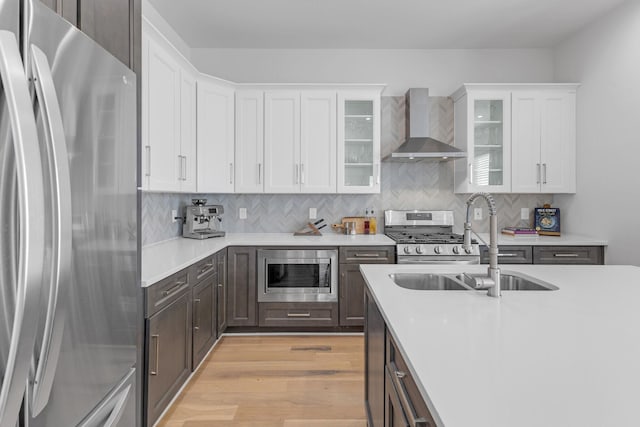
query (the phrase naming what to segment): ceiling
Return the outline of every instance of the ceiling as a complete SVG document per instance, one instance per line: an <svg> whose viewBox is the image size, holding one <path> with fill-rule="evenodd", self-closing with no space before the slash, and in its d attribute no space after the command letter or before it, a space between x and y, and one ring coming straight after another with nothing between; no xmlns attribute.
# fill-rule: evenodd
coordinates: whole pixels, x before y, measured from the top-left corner
<svg viewBox="0 0 640 427"><path fill-rule="evenodd" d="M192 48L316 48L341 49L352 48L370 49L543 48L551 47L625 0L346 0L148 0Z"/></svg>

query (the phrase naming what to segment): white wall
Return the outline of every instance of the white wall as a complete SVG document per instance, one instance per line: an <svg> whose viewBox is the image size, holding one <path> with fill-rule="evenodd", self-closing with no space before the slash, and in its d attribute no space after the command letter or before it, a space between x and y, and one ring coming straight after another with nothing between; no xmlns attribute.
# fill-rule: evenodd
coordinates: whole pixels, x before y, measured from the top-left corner
<svg viewBox="0 0 640 427"><path fill-rule="evenodd" d="M382 83L387 85L384 96L402 96L409 87L428 87L432 96L448 96L464 82L553 82L553 53L551 49L499 49L481 50L475 49L421 50L327 49L201 49L193 48L190 55L195 66L202 72L239 83Z"/></svg>
<svg viewBox="0 0 640 427"><path fill-rule="evenodd" d="M577 139L578 191L576 195L554 197L555 205L561 208L563 230L590 234L608 239L607 263L640 265L640 162L640 1L631 0L617 8L557 47L555 51L556 79L581 82L577 97Z"/></svg>

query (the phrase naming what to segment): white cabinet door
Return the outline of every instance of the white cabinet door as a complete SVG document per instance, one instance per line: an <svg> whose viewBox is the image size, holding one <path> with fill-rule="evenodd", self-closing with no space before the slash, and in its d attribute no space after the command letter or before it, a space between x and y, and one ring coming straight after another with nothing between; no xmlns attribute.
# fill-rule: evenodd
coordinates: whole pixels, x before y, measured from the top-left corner
<svg viewBox="0 0 640 427"><path fill-rule="evenodd" d="M336 193L336 154L337 144L336 121L336 91L303 91L301 95L301 131L300 160L300 181L302 193Z"/></svg>
<svg viewBox="0 0 640 427"><path fill-rule="evenodd" d="M338 96L338 112L337 187L338 193L380 193L380 91L339 91Z"/></svg>
<svg viewBox="0 0 640 427"><path fill-rule="evenodd" d="M197 141L198 157L197 191L201 193L233 193L234 186L234 89L205 76L201 76L198 81L197 92Z"/></svg>
<svg viewBox="0 0 640 427"><path fill-rule="evenodd" d="M512 96L512 192L517 193L535 193L540 191L542 175L542 167L540 159L540 141L541 135L540 112L540 91L513 91Z"/></svg>
<svg viewBox="0 0 640 427"><path fill-rule="evenodd" d="M235 110L236 124L235 147L235 188L237 193L263 193L264 187L264 92L257 90L237 90L236 95L236 106Z"/></svg>
<svg viewBox="0 0 640 427"><path fill-rule="evenodd" d="M575 90L534 90L513 91L512 130L513 134L512 149L513 160L512 189L513 193L572 193L576 192Z"/></svg>
<svg viewBox="0 0 640 427"><path fill-rule="evenodd" d="M147 96L145 100L147 117L146 140L148 144L145 148L148 159L148 163L146 173L148 181L148 189L154 191L179 191L181 182L179 178L180 152L180 90L181 80L179 64L164 50L149 39L148 52L146 92Z"/></svg>
<svg viewBox="0 0 640 427"><path fill-rule="evenodd" d="M456 132L456 145L468 151L466 165L463 160L454 161L455 188L457 193L469 193L481 191L499 193L507 193L511 191L511 100L510 91L506 90L486 91L475 91L470 91L463 97L456 102L456 121L460 116L460 109L466 109L464 128L464 132Z"/></svg>
<svg viewBox="0 0 640 427"><path fill-rule="evenodd" d="M266 193L296 193L300 191L300 91L267 91L265 95L265 188Z"/></svg>
<svg viewBox="0 0 640 427"><path fill-rule="evenodd" d="M576 193L576 144L575 91L544 91L541 96L541 153L540 158L542 170L541 189L542 193Z"/></svg>
<svg viewBox="0 0 640 427"><path fill-rule="evenodd" d="M181 182L180 190L184 192L196 192L196 169L197 165L196 158L196 95L196 80L193 73L183 69L181 74L180 97L181 101L180 114L180 126L181 130L179 164L178 169Z"/></svg>

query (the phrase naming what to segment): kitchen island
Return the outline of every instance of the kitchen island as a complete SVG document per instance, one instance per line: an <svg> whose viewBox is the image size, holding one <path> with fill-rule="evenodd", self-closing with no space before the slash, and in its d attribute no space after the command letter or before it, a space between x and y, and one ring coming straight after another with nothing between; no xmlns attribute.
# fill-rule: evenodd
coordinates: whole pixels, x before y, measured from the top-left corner
<svg viewBox="0 0 640 427"><path fill-rule="evenodd" d="M637 409L640 394L640 268L627 266L552 266L532 265L504 266L502 270L520 272L558 286L557 291L503 291L500 299L487 297L486 291L439 291L411 290L399 287L390 279L389 274L405 272L450 273L487 271L485 266L363 265L362 270L370 296L374 301L436 424L449 427L576 426L637 426L640 422Z"/></svg>

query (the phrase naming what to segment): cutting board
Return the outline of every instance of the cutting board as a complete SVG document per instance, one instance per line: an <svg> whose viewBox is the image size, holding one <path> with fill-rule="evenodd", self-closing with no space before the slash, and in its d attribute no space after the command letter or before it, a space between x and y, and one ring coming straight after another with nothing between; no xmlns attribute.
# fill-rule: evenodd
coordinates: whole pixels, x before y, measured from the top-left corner
<svg viewBox="0 0 640 427"><path fill-rule="evenodd" d="M331 226L335 229L338 229L344 231L345 225L343 225L347 222L356 222L356 234L365 234L365 228L364 224L366 217L343 217L340 224L334 224Z"/></svg>

